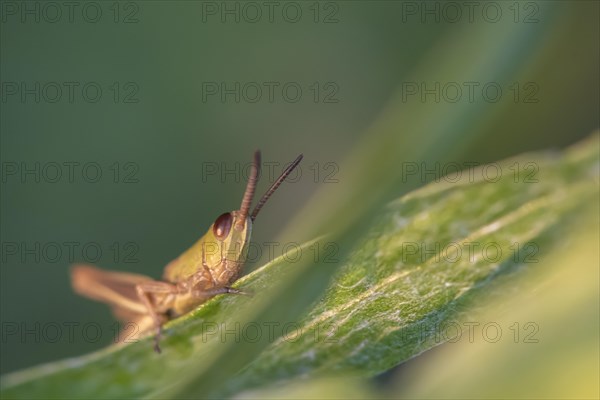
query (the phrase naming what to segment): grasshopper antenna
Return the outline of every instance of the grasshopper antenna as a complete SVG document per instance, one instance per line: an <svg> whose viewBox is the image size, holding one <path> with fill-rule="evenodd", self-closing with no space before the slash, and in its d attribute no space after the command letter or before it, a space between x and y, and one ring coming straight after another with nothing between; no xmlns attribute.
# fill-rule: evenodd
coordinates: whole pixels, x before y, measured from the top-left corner
<svg viewBox="0 0 600 400"><path fill-rule="evenodd" d="M258 202L253 211L250 217L253 222L261 209L270 197L277 189L287 177L297 166L303 158L303 154L300 154L283 172L275 182L271 186Z"/></svg>
<svg viewBox="0 0 600 400"><path fill-rule="evenodd" d="M241 204L240 211L242 218L240 218L240 223L245 223L246 218L249 213L250 208L252 200L254 196L255 191L261 166L261 155L260 150L256 150L254 154L254 158L252 167L251 171L246 188Z"/></svg>

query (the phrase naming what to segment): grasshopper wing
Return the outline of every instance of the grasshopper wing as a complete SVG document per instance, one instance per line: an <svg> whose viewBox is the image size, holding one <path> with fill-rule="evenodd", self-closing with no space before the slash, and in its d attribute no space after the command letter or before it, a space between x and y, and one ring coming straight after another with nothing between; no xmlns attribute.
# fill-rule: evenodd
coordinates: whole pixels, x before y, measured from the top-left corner
<svg viewBox="0 0 600 400"><path fill-rule="evenodd" d="M72 286L75 292L85 297L109 304L111 306L116 317L125 322L133 320L148 312L146 308L139 298L136 292L136 284L154 280L151 278L143 275L103 270L89 265L80 264L71 266L71 280Z"/></svg>

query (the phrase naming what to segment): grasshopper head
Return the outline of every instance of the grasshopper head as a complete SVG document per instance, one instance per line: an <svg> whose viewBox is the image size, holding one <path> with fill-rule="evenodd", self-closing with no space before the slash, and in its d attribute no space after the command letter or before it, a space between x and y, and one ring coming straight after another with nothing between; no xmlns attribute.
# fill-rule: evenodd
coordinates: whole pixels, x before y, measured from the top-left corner
<svg viewBox="0 0 600 400"><path fill-rule="evenodd" d="M212 229L212 234L222 250L228 254L230 259L234 256L237 261L243 261L246 256L251 235L253 222L264 204L299 163L304 156L300 155L289 165L261 198L250 215L250 208L254 195L260 172L261 158L260 151L255 151L252 168L242 201L240 209L223 214L218 217L213 224Z"/></svg>

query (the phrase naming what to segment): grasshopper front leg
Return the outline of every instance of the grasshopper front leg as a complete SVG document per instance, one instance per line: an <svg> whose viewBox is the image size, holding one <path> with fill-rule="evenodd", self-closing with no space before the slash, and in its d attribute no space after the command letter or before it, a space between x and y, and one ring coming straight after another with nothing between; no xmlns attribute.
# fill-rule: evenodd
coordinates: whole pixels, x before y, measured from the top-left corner
<svg viewBox="0 0 600 400"><path fill-rule="evenodd" d="M154 281L148 281L136 285L136 291L138 296L147 309L148 313L152 318L156 329L155 343L154 350L158 353L162 352L159 345L160 338L162 331L161 327L163 322L160 317L155 308L152 304L149 297L150 294L161 295L177 294L178 290L177 286L166 282Z"/></svg>

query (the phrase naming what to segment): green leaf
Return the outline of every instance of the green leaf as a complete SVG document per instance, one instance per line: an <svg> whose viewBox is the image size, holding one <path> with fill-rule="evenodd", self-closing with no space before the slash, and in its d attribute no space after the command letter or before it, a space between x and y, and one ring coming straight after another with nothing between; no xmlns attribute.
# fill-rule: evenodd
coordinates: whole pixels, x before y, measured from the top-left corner
<svg viewBox="0 0 600 400"><path fill-rule="evenodd" d="M527 154L499 163L462 172L460 179L450 176L390 203L372 225L319 301L300 320L274 327L274 335L269 335L267 327L259 325L260 340L267 348L233 378L219 384L215 393L199 393L217 396L228 395L294 378L344 372L364 376L380 373L448 339L439 333L445 323L464 319L490 296L502 299L519 289L519 276L537 273L545 267L538 259L558 245L571 220L598 199L598 138L596 134L586 141L560 155L548 152ZM2 380L2 398L74 397L176 397L197 395L189 379L203 380L220 364L214 365L230 346L235 352L237 330L241 341L250 341L247 321L251 321L261 304L267 304L278 282L294 270L295 253L277 259L238 281L237 286L256 293L251 299L241 296L219 296L182 318L169 323L162 356L152 352L150 338L128 346L116 346L87 356L62 361L5 376ZM327 245L326 237L301 246L302 257L312 257L317 244ZM499 178L491 171L502 171Z"/></svg>
<svg viewBox="0 0 600 400"><path fill-rule="evenodd" d="M574 217L586 211L586 206L598 205L598 135L594 136L561 156L550 152L528 154L463 173L459 182L450 176L391 203L373 226L337 276L325 295L298 324L299 338L279 339L228 384L229 390L215 395L226 394L295 377L315 377L338 372L370 376L380 373L453 337L452 333L456 323L470 317L485 298L496 297L503 301L519 292L518 277L542 272L545 266L538 261L560 244ZM491 171L503 171L499 179Z"/></svg>
<svg viewBox="0 0 600 400"><path fill-rule="evenodd" d="M600 355L599 333L600 319L600 305L597 300L600 289L600 255L598 251L600 215L597 205L600 200L597 195L572 226L559 229L565 233L554 248L539 256L540 266L529 271L495 297L491 295L487 302L478 302L478 312L473 312L467 322L455 321L461 325L462 332L451 331L457 337L437 350L418 358L392 374L387 374L385 391L381 390L381 382L375 387L366 379L349 379L345 376L320 375L311 379L297 379L283 385L272 385L244 392L235 397L248 399L347 398L474 399L495 398L599 398L600 369L598 362ZM590 178L597 179L597 173Z"/></svg>

